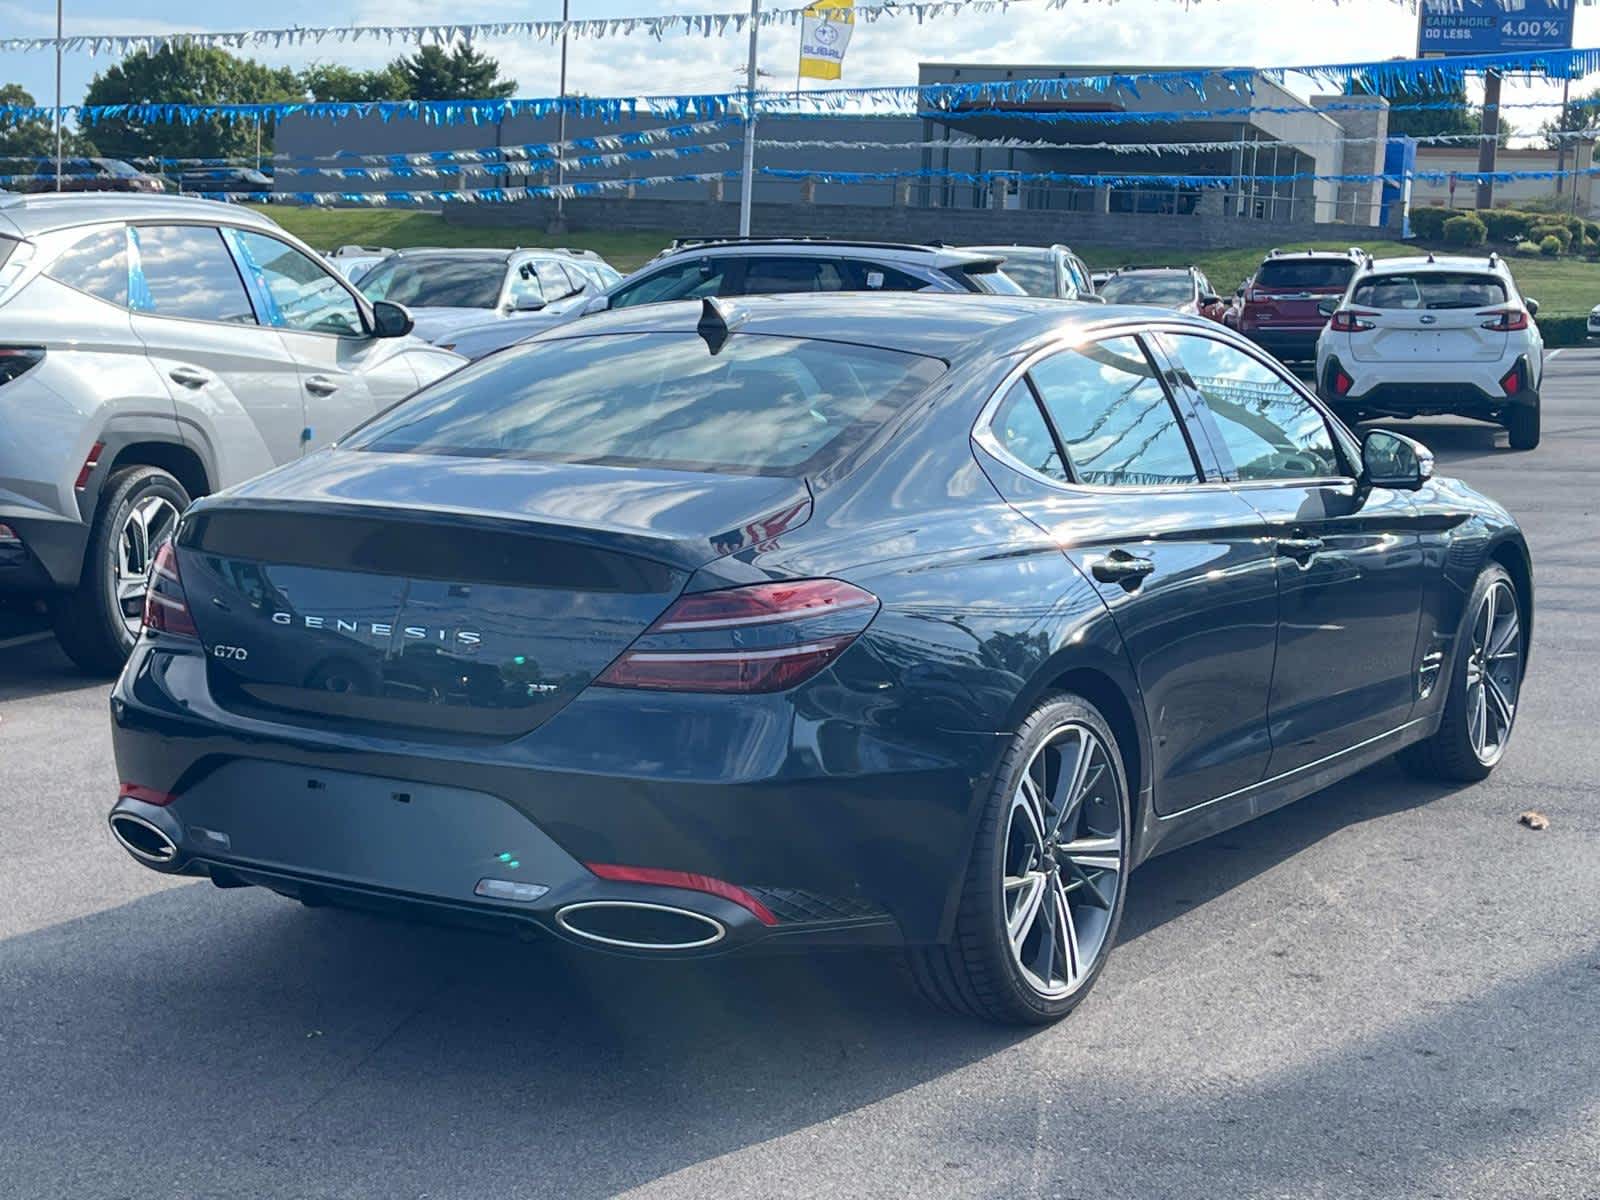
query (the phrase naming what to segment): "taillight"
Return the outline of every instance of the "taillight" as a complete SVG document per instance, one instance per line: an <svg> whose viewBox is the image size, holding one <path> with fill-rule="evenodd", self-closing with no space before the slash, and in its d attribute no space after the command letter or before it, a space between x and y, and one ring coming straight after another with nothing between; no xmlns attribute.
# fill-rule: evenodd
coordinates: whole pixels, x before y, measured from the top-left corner
<svg viewBox="0 0 1600 1200"><path fill-rule="evenodd" d="M1331 331L1350 333L1370 330L1375 327L1371 318L1377 317L1377 313L1357 310L1341 309L1333 314L1330 324Z"/></svg>
<svg viewBox="0 0 1600 1200"><path fill-rule="evenodd" d="M880 607L876 596L847 583L828 578L754 585L682 596L595 680L597 685L639 689L750 694L783 691L813 676L838 657L872 620Z"/></svg>
<svg viewBox="0 0 1600 1200"><path fill-rule="evenodd" d="M43 361L45 354L44 347L26 346L0 346L0 385L6 384L17 378Z"/></svg>
<svg viewBox="0 0 1600 1200"><path fill-rule="evenodd" d="M1492 317L1495 319L1481 323L1483 329L1499 332L1512 332L1526 330L1529 326L1529 316L1526 310L1519 308L1506 308L1508 309L1487 310L1476 314L1482 317Z"/></svg>
<svg viewBox="0 0 1600 1200"><path fill-rule="evenodd" d="M169 541L161 546L153 562L148 582L143 613L143 625L145 629L189 637L198 637L192 618L179 573L178 563L173 543Z"/></svg>

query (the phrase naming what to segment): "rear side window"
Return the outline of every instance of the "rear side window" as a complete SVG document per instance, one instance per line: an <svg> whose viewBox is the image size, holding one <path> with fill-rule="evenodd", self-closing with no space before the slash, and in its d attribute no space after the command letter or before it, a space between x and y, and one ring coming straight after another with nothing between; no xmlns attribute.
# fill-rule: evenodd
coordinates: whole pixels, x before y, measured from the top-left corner
<svg viewBox="0 0 1600 1200"><path fill-rule="evenodd" d="M132 282L132 308L160 316L234 323L255 324L255 316L238 271L218 228L207 226L138 226L131 228L139 265Z"/></svg>
<svg viewBox="0 0 1600 1200"><path fill-rule="evenodd" d="M996 439L1012 456L1029 469L1049 478L1065 481L1068 477L1062 463L1058 449L1031 387L1025 380L1019 380L1009 391L997 409L991 424L991 430Z"/></svg>
<svg viewBox="0 0 1600 1200"><path fill-rule="evenodd" d="M0 235L0 267L3 267L5 263L10 256L17 244L17 240Z"/></svg>
<svg viewBox="0 0 1600 1200"><path fill-rule="evenodd" d="M1266 261L1259 267L1256 278L1257 286L1267 290L1314 288L1319 289L1345 289L1354 273L1354 262L1341 259L1276 259Z"/></svg>
<svg viewBox="0 0 1600 1200"><path fill-rule="evenodd" d="M1082 483L1105 486L1157 486L1197 482L1200 477L1178 415L1147 356L1135 339L1124 337L1091 343L1057 354L1037 364L1029 373L1070 461L1075 479Z"/></svg>
<svg viewBox="0 0 1600 1200"><path fill-rule="evenodd" d="M849 278L848 287L852 290L879 291L921 291L935 287L930 281L888 265L857 260L847 260L844 265Z"/></svg>
<svg viewBox="0 0 1600 1200"><path fill-rule="evenodd" d="M941 375L945 365L936 359L872 347L771 336L732 334L715 353L694 333L629 333L540 342L459 371L404 402L345 444L359 450L637 466L747 474L802 475L844 454Z"/></svg>
<svg viewBox="0 0 1600 1200"><path fill-rule="evenodd" d="M747 262L742 292L749 295L787 293L834 292L844 290L845 285L839 262L829 259L805 257L755 257Z"/></svg>
<svg viewBox="0 0 1600 1200"><path fill-rule="evenodd" d="M89 235L58 256L47 272L53 278L66 285L113 304L127 307L129 292L129 266L126 229L119 227ZM0 242L0 263L5 257L4 243Z"/></svg>
<svg viewBox="0 0 1600 1200"><path fill-rule="evenodd" d="M1437 271L1376 276L1357 282L1350 304L1381 309L1470 309L1504 304L1508 298L1504 282L1494 275L1471 272L1450 272Z"/></svg>

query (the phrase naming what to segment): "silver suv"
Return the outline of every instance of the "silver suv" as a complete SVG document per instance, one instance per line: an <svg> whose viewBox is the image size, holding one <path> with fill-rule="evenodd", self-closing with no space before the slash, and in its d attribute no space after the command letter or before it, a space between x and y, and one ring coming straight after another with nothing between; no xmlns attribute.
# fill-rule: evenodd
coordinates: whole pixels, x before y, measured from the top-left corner
<svg viewBox="0 0 1600 1200"><path fill-rule="evenodd" d="M34 593L50 597L59 642L80 667L97 672L116 671L138 633L146 572L190 498L236 483L333 441L353 426L460 364L461 358L410 336L411 318L400 305L369 303L312 252L265 217L234 205L184 198L44 194L0 197L0 594Z"/></svg>

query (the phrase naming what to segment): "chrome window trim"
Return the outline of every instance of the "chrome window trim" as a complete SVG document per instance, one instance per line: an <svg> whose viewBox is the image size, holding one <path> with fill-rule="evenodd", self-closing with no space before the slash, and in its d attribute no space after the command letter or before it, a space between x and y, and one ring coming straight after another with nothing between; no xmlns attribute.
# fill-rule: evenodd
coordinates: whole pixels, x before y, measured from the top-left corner
<svg viewBox="0 0 1600 1200"><path fill-rule="evenodd" d="M1007 450L992 431L992 423L999 407L1010 390L1037 363L1060 352L1073 349L1089 341L1121 336L1134 336L1169 325L1181 329L1199 329L1194 325L1178 322L1142 322L1123 318L1088 325L1073 333L1054 338L1042 347L1025 354L1019 363L1007 372L981 409L970 433L970 438L993 457L1032 480L1065 493L1085 496L1150 494L1159 495L1203 489L1223 489L1231 486L1228 480L1206 478L1196 451L1195 436L1188 427L1188 419L1177 407L1170 392L1167 399L1173 404L1200 477L1193 482L1159 485L1121 485L1089 484L1053 479L1024 464ZM1166 392L1167 386L1161 365L1153 362L1158 380Z"/></svg>

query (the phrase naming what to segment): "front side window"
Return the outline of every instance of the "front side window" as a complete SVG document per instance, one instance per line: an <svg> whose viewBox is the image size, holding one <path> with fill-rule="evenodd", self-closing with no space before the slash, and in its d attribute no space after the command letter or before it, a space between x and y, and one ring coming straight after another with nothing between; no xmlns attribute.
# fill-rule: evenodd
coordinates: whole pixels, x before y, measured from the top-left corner
<svg viewBox="0 0 1600 1200"><path fill-rule="evenodd" d="M570 294L574 289L571 281L560 264L548 261L535 263L535 271L546 298L550 300L560 299Z"/></svg>
<svg viewBox="0 0 1600 1200"><path fill-rule="evenodd" d="M732 265L737 261L730 257L721 259L699 259L665 267L656 273L618 290L611 298L610 307L615 308L719 295Z"/></svg>
<svg viewBox="0 0 1600 1200"><path fill-rule="evenodd" d="M1350 300L1351 305L1382 309L1435 310L1482 308L1501 305L1507 302L1507 290L1503 282L1495 275L1473 272L1430 271L1388 274L1366 278L1356 284Z"/></svg>
<svg viewBox="0 0 1600 1200"><path fill-rule="evenodd" d="M1054 355L1035 365L1029 373L1069 460L1076 481L1103 486L1161 486L1197 482L1200 477L1177 412L1151 363L1135 338L1125 337L1092 342Z"/></svg>
<svg viewBox="0 0 1600 1200"><path fill-rule="evenodd" d="M1175 357L1203 397L1240 480L1266 480L1334 477L1344 473L1326 422L1319 411L1277 373L1256 358L1222 341L1197 335L1166 333Z"/></svg>
<svg viewBox="0 0 1600 1200"><path fill-rule="evenodd" d="M386 300L412 307L449 307L491 309L498 303L505 274L504 261L485 257L429 257L405 258L396 256L385 260L362 278L358 286L369 300Z"/></svg>
<svg viewBox="0 0 1600 1200"><path fill-rule="evenodd" d="M121 227L92 234L81 240L58 256L47 272L51 277L64 284L116 305L127 307L128 301L129 265L126 230ZM3 246L0 246L0 262L4 259Z"/></svg>
<svg viewBox="0 0 1600 1200"><path fill-rule="evenodd" d="M132 226L138 264L131 280L131 308L159 316L253 325L257 320L238 270L219 229L210 226Z"/></svg>
<svg viewBox="0 0 1600 1200"><path fill-rule="evenodd" d="M252 277L264 305L267 323L291 330L349 336L365 336L364 324L355 298L327 271L298 250L268 235L231 229L227 232L237 251L242 266Z"/></svg>
<svg viewBox="0 0 1600 1200"><path fill-rule="evenodd" d="M577 337L537 343L483 360L422 391L375 422L345 445L357 450L602 464L745 474L805 475L853 446L942 375L946 364L933 358L872 347L775 336L733 334L715 352L695 333L629 333Z"/></svg>

